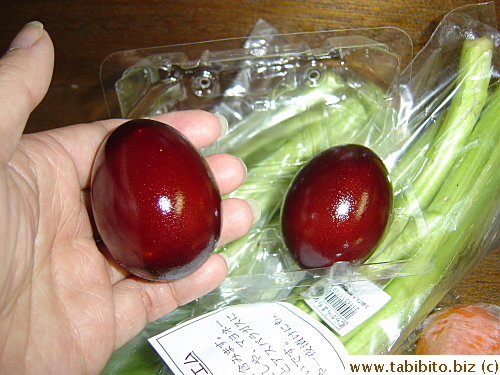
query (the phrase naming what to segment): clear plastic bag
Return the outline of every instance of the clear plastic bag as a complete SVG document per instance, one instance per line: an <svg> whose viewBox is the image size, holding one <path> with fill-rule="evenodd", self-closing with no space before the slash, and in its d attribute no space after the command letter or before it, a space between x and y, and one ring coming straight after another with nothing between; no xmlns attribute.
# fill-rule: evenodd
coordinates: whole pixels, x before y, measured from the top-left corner
<svg viewBox="0 0 500 375"><path fill-rule="evenodd" d="M263 21L254 31L257 37L236 41L252 47L232 54L230 60L239 57L236 71L226 85L211 86L211 76L204 74L204 86L223 88L204 109L216 109L230 119L230 132L226 137L204 150L205 154L223 151L237 154L245 150L249 168L248 184L233 195L254 198L262 193L261 205L267 207L261 219L246 237L218 249L230 254L232 267L228 278L218 289L148 325L140 335L115 353L104 373L114 373L138 366L133 372L170 373L145 339L188 319L227 305L267 301L288 301L316 316L303 300L323 295L331 285L350 284L369 279L389 293L392 299L368 320L341 339L351 354L381 354L396 353L403 342L443 297L488 251L498 232L498 135L485 136L489 128L487 121L499 121L492 114L498 107L493 91L498 93L500 37L493 19L494 2L459 8L445 17L427 45L401 74L397 46L382 42L384 34L406 35L397 28L339 31L336 39L324 33L278 34L268 35L258 30L274 30ZM375 150L383 159L390 172L395 194L395 206L388 232L371 257L364 264L338 263L331 268L306 271L298 269L283 246L278 223L280 200L290 180L303 163L322 149L343 143L362 143ZM475 61L461 62L460 55L467 40L477 41L484 39L491 41L492 48L477 54ZM296 159L291 159L286 148L291 138L296 146L316 138L318 142L298 150ZM185 108L198 100L193 94L172 102L166 110ZM471 114L453 98L469 93L468 84L476 94L464 106L481 110ZM316 60L333 39L336 52L321 61ZM157 113L142 111L148 106L127 106L138 115ZM321 44L294 42L307 37L314 37ZM135 52L112 57L107 63L113 63L125 56L137 56ZM449 123L470 122L468 131ZM111 113L117 101L107 95ZM475 86L480 79L487 83L481 90ZM269 61L262 58L270 51L276 51ZM487 72L479 65L485 62L492 66ZM462 72L477 72L473 80ZM249 58L259 66L253 73ZM193 87L191 77L182 87ZM424 182L434 179L438 180L429 187ZM333 131L321 121L331 121ZM127 353L141 353L140 360ZM235 43L234 38L219 43ZM337 116L345 121L332 121Z"/></svg>
<svg viewBox="0 0 500 375"><path fill-rule="evenodd" d="M392 296L391 301L373 316L360 329L341 339L351 354L396 354L403 342L442 299L455 284L459 282L490 249L499 230L498 219L500 204L498 192L500 160L499 155L499 66L500 38L494 18L494 2L458 8L443 19L429 42L403 73L401 91L405 100L399 116L400 122L405 124L413 135L404 148L395 174L409 174L428 230L428 236L414 257L415 261L425 261L426 255L435 253L433 269L420 277L411 277L392 280L384 289ZM375 260L393 259L398 253L382 252L375 256Z"/></svg>

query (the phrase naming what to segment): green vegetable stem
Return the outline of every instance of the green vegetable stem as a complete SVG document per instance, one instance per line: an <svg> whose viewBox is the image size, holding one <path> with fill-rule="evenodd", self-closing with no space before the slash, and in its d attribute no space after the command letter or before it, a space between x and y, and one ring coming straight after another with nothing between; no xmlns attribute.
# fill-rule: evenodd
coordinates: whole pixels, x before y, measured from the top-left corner
<svg viewBox="0 0 500 375"><path fill-rule="evenodd" d="M426 153L422 154L422 163L413 163L419 168L412 181L417 197L423 208L423 214L427 227L427 236L419 241L415 241L403 231L386 247L379 251L367 262L398 259L404 254L412 254L406 268L425 263L431 264L430 271L422 275L398 278L393 279L384 289L392 298L381 310L341 339L351 354L381 354L393 351L418 325L421 320L431 311L450 289L479 259L484 234L494 220L498 207L500 151L500 87L498 83L488 98L488 86L491 76L491 57L494 46L492 40L485 37L466 41L462 48L461 70L451 102L443 119L435 123L439 128ZM410 164L404 157L401 162L406 168ZM389 322L393 329L389 331L383 322ZM407 155L413 158L416 150L410 150ZM311 311L305 304L301 303L301 308Z"/></svg>

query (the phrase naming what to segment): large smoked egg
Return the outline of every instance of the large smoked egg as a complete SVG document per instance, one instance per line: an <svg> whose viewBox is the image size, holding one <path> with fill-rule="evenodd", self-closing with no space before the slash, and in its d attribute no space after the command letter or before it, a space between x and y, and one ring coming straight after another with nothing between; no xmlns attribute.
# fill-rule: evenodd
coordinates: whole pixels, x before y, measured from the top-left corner
<svg viewBox="0 0 500 375"><path fill-rule="evenodd" d="M217 245L221 229L221 196L207 163L194 146L179 132L171 126L152 120L139 119L126 122L113 131L103 143L99 150L93 167L91 185L91 200L94 219L100 236L112 257L132 274L151 281L168 281L183 277L191 273L204 263Z"/></svg>
<svg viewBox="0 0 500 375"><path fill-rule="evenodd" d="M294 178L286 194L282 208L281 217L282 234L286 246L302 268L313 268L328 267L338 261L360 261L366 258L381 240L389 220L392 207L392 190L387 171L381 159L370 149L362 145L348 144L330 148L320 153L305 164Z"/></svg>

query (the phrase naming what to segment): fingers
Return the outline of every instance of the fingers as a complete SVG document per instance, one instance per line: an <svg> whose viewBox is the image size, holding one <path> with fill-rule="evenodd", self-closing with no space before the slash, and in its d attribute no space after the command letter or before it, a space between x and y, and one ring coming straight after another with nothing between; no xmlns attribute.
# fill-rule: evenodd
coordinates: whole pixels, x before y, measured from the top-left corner
<svg viewBox="0 0 500 375"><path fill-rule="evenodd" d="M215 154L207 156L206 158L210 168L211 169L221 194L225 195L230 193L239 187L246 177L246 167L242 160L229 154L220 153L222 154Z"/></svg>
<svg viewBox="0 0 500 375"><path fill-rule="evenodd" d="M94 159L99 147L110 132L121 124L127 120L109 119L111 120L99 121L88 124L80 124L53 129L48 131L29 135L29 137L43 138L45 142L51 143L55 141L64 148L71 158L77 170L81 187L86 188L90 185L90 181L92 166ZM197 110L188 110L186 111L172 112L160 115L154 117L154 119L164 122L176 128L189 138L194 145L199 148L203 147L213 142L222 134L227 130L227 122L220 116L203 111Z"/></svg>
<svg viewBox="0 0 500 375"><path fill-rule="evenodd" d="M18 143L28 118L32 111L40 102L48 89L52 75L54 59L54 52L51 40L47 32L43 29L43 25L38 22L32 22L25 26L12 42L9 50L0 60L0 110L0 133L2 137L2 146L0 150L0 162L5 163L9 160Z"/></svg>
<svg viewBox="0 0 500 375"><path fill-rule="evenodd" d="M228 268L225 260L222 256L214 254L198 269L192 274L178 280L166 283L141 281L136 279L128 278L116 284L113 288L116 317L116 350L140 332L147 323L153 321L181 306L215 289L223 280L227 273Z"/></svg>
<svg viewBox="0 0 500 375"><path fill-rule="evenodd" d="M227 133L228 125L227 120L222 116L218 114L209 114L206 112L199 110L190 110L184 111L171 112L159 115L153 117L153 119L166 123L175 128L185 135L193 144L198 149L205 147L212 143L218 138Z"/></svg>
<svg viewBox="0 0 500 375"><path fill-rule="evenodd" d="M201 267L191 274L183 278L168 283L156 282L148 282L133 278L120 279L127 276L126 272L119 270L116 265L111 265L111 277L117 281L113 288L116 317L116 350L140 332L147 323L155 320L181 306L215 289L224 279L229 269L225 259L220 254L212 254L209 258ZM247 232L252 223L254 214L258 215L258 208L256 213L251 203L238 199L226 199L223 203L224 222L221 243L235 239Z"/></svg>
<svg viewBox="0 0 500 375"><path fill-rule="evenodd" d="M219 240L219 246L237 239L241 237L247 233L254 222L255 223L260 217L260 209L257 203L253 200L245 200L234 198L229 198L222 201L222 227L221 236Z"/></svg>

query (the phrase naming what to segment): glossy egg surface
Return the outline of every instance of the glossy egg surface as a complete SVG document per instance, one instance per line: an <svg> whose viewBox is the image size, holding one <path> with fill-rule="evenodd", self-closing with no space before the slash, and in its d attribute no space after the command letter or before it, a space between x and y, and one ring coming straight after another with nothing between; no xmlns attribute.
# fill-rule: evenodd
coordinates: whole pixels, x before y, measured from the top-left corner
<svg viewBox="0 0 500 375"><path fill-rule="evenodd" d="M208 165L195 147L177 130L163 123L152 120L139 119L126 122L113 131L100 147L93 168L91 187L91 199L94 218L100 236L113 258L131 273L148 280L157 281L168 281L188 275L198 268L208 257L217 245L221 229L221 196Z"/></svg>
<svg viewBox="0 0 500 375"><path fill-rule="evenodd" d="M371 150L364 146L353 144L348 144L330 148L322 152L305 164L294 178L288 190L283 203L281 215L282 234L286 246L302 268L313 268L328 267L338 261L360 261L366 258L381 240L389 220L392 207L392 189L385 166L379 157Z"/></svg>

